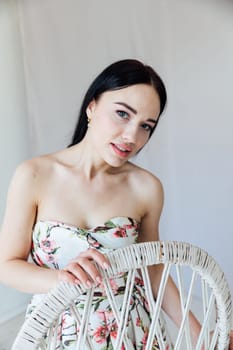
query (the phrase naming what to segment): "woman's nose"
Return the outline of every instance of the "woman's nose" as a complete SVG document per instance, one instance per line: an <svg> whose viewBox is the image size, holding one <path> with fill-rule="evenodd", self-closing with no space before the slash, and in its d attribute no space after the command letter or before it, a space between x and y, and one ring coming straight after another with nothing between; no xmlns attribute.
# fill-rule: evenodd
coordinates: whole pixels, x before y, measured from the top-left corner
<svg viewBox="0 0 233 350"><path fill-rule="evenodd" d="M138 133L138 129L137 126L128 125L124 130L122 134L122 138L129 143L136 143Z"/></svg>

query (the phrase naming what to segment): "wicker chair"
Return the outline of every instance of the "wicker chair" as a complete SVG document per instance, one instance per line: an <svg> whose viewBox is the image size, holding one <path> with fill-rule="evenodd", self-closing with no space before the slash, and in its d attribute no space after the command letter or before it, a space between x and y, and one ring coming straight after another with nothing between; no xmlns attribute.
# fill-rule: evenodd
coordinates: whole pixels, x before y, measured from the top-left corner
<svg viewBox="0 0 233 350"><path fill-rule="evenodd" d="M127 337L126 326L129 307L130 294L133 288L135 271L140 269L143 278L151 316L151 322L146 345L144 349L151 350L154 337L155 335L161 349L165 349L162 333L161 308L164 292L168 276L172 275L179 289L183 319L179 328L173 338L173 345L175 350L180 349L190 350L194 348L191 342L188 313L192 305L192 295L199 295L202 306L202 311L199 317L202 327L195 349L201 349L204 344L204 349L228 349L229 333L231 327L232 307L230 292L223 272L213 258L200 248L184 242L165 242L159 241L136 244L116 250L108 254L111 266L106 270L99 269L102 274L107 296L118 324L118 331L115 350L120 350L123 343L127 350L135 349L132 343ZM88 336L88 320L94 288L88 289L81 285L71 285L61 282L57 287L47 294L40 304L25 321L14 343L12 350L55 349L56 339L56 331L59 320L59 316L68 306L75 316L80 328L77 349L81 350L88 349L94 349ZM115 302L109 279L121 272L126 272L127 280L122 307L120 311ZM161 281L156 301L153 299L147 266L164 263ZM78 296L83 293L87 293L88 301L85 306L82 318L78 312L74 303ZM210 338L210 331L213 332Z"/></svg>

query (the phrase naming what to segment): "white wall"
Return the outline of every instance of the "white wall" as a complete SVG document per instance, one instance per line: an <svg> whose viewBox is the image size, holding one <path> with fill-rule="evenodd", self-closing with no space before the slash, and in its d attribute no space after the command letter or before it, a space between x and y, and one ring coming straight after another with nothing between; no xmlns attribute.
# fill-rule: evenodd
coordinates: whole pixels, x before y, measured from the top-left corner
<svg viewBox="0 0 233 350"><path fill-rule="evenodd" d="M30 152L28 138L27 113L24 80L24 74L22 58L21 45L18 22L18 15L16 5L13 0L8 0L4 1L0 1L0 91L0 120L1 124L0 133L0 161L1 165L0 184L0 221L2 220L4 211L6 195L9 182L15 167L22 160L30 156ZM0 323L22 310L28 299L28 296L17 292L0 284Z"/></svg>
<svg viewBox="0 0 233 350"><path fill-rule="evenodd" d="M162 117L157 134L153 137L144 154L140 156L139 163L144 164L160 177L164 185L165 195L165 205L161 223L161 238L189 241L205 249L219 262L225 273L233 293L232 255L233 243L232 209L233 187L233 164L232 160L233 148L233 100L232 96L233 68L233 1L209 1L177 0L164 2L163 14L166 19L166 27L163 33L164 42L163 51L166 67L166 77L168 89L168 104L167 113Z"/></svg>

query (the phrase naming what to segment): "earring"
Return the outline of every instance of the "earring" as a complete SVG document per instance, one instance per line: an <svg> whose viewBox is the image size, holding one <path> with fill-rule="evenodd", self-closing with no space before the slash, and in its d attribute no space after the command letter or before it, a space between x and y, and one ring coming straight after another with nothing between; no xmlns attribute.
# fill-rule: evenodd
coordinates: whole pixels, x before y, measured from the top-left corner
<svg viewBox="0 0 233 350"><path fill-rule="evenodd" d="M87 116L87 126L89 127L91 122L91 118Z"/></svg>

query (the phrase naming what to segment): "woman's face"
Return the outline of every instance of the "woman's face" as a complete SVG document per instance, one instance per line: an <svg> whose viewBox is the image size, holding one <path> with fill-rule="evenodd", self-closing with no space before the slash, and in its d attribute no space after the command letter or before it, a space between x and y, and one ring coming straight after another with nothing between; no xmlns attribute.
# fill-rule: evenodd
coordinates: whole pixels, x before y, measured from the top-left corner
<svg viewBox="0 0 233 350"><path fill-rule="evenodd" d="M102 94L97 101L93 100L89 105L87 109L87 116L91 119L90 126L88 130L88 136L93 144L94 148L104 160L112 166L119 166L135 155L148 141L151 131L154 127L160 112L160 102L158 94L152 86L144 84L138 84L117 90L109 91Z"/></svg>

